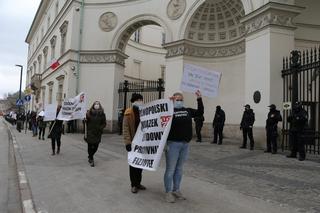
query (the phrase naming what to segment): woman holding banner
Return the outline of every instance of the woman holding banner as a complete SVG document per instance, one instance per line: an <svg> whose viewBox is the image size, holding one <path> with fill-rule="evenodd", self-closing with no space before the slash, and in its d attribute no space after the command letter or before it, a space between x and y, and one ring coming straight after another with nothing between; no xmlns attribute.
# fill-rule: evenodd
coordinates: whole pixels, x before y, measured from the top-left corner
<svg viewBox="0 0 320 213"><path fill-rule="evenodd" d="M99 101L95 101L92 106L89 110L86 115L86 128L87 128L86 132L85 139L88 145L88 161L91 167L94 167L94 159L93 157L97 150L100 142L101 142L101 136L106 125L106 117L103 109L100 102Z"/></svg>
<svg viewBox="0 0 320 213"><path fill-rule="evenodd" d="M124 140L125 146L127 151L130 152L132 148L131 145L133 139L137 130L139 123L140 123L139 106L143 105L143 97L141 94L133 93L131 99L132 107L127 109L126 110L124 114L123 123L123 130ZM141 185L142 173L142 169L129 166L129 170L131 185L131 192L133 193L137 193L139 189L140 190L145 190L146 188L145 186Z"/></svg>
<svg viewBox="0 0 320 213"><path fill-rule="evenodd" d="M56 118L56 120L51 122L49 129L49 132L48 137L51 138L52 151L52 155L55 155L55 153L59 154L60 153L61 139L61 135L63 131L63 121L61 120L57 120ZM58 106L57 109L56 117L58 116L59 112L60 112L61 106ZM57 143L57 152L55 152L55 146Z"/></svg>
<svg viewBox="0 0 320 213"><path fill-rule="evenodd" d="M182 175L183 165L187 158L189 150L189 143L192 138L192 118L198 116L202 116L204 112L204 108L202 100L200 91L199 90L195 93L197 98L197 109L185 108L183 102L183 94L178 92L174 94L172 98L174 102L174 111L173 118L169 135L167 140L166 159L166 168L164 176L164 183L166 194L165 198L167 202L174 203L176 199L185 200L183 196L180 191L180 184L182 179Z"/></svg>

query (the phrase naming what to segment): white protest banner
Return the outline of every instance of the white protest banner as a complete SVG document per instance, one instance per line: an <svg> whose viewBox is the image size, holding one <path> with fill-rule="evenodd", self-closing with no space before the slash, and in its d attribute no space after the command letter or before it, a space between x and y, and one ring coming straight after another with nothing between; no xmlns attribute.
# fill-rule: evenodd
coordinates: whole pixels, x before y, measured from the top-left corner
<svg viewBox="0 0 320 213"><path fill-rule="evenodd" d="M173 114L173 102L168 99L161 99L146 104L140 108L140 123L134 138L132 142L132 151L128 153L128 164L134 167L152 171L155 171L159 165L162 153L168 136L170 131Z"/></svg>
<svg viewBox="0 0 320 213"><path fill-rule="evenodd" d="M64 100L60 111L57 118L58 120L62 120L66 121L80 119L84 119L86 115L86 98L84 93L80 93L80 94L73 98L67 99L69 100Z"/></svg>
<svg viewBox="0 0 320 213"><path fill-rule="evenodd" d="M181 90L185 92L189 92L194 93L198 90L200 90L203 96L211 97L215 97L219 95L218 94L219 85L221 77L221 73L201 67L189 64L184 64L184 70L180 87Z"/></svg>
<svg viewBox="0 0 320 213"><path fill-rule="evenodd" d="M46 106L45 104L44 113L44 121L52 121L56 119L57 105L55 104L47 104Z"/></svg>

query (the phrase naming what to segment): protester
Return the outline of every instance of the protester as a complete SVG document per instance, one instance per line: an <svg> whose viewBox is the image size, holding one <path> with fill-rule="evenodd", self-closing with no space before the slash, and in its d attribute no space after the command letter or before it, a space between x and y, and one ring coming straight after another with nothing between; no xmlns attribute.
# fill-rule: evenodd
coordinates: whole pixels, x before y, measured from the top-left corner
<svg viewBox="0 0 320 213"><path fill-rule="evenodd" d="M39 141L42 137L42 140L45 140L44 135L45 135L46 123L44 120L44 111L42 111L38 114L37 123L39 130L39 137L38 135Z"/></svg>
<svg viewBox="0 0 320 213"><path fill-rule="evenodd" d="M204 117L205 116L202 115L194 117L195 125L195 127L197 138L196 142L202 142L201 130L203 126L204 118Z"/></svg>
<svg viewBox="0 0 320 213"><path fill-rule="evenodd" d="M272 104L268 106L270 109L270 110L267 117L266 124L267 142L267 149L263 152L268 153L272 152L272 154L276 154L277 152L277 145L278 127L278 122L282 121L282 117L281 116L280 111L277 110L275 105L273 104Z"/></svg>
<svg viewBox="0 0 320 213"><path fill-rule="evenodd" d="M67 133L74 133L75 131L75 120L71 120L67 122Z"/></svg>
<svg viewBox="0 0 320 213"><path fill-rule="evenodd" d="M180 191L180 185L182 178L183 169L183 165L187 158L189 150L189 143L192 138L192 118L203 115L204 109L200 91L196 92L197 101L198 109L186 108L184 106L182 93L175 93L172 98L174 102L174 111L172 123L170 131L167 142L166 157L166 168L164 176L164 183L166 194L165 198L167 202L173 203L177 199L185 200L185 198Z"/></svg>
<svg viewBox="0 0 320 213"><path fill-rule="evenodd" d="M55 147L57 143L57 151L56 153L58 154L60 153L61 141L61 135L63 131L63 121L61 120L57 120L56 118L56 120L51 122L49 129L49 133L48 137L51 138L52 151L52 155L56 155L55 154ZM57 117L60 111L61 107L60 104L57 108L57 113L56 115Z"/></svg>
<svg viewBox="0 0 320 213"><path fill-rule="evenodd" d="M125 110L123 121L123 132L125 147L128 153L132 150L132 149L131 145L139 124L140 123L139 106L143 105L143 97L141 94L133 93L131 99L132 107L129 108ZM129 170L131 185L131 192L133 193L137 193L139 189L140 190L145 190L146 188L145 186L141 185L142 175L142 169L129 166Z"/></svg>
<svg viewBox="0 0 320 213"><path fill-rule="evenodd" d="M222 144L223 136L223 131L225 120L225 114L224 110L221 109L221 106L217 105L219 106L216 106L216 110L215 115L213 121L214 134L214 138L212 143L218 143L218 145L220 145ZM219 143L218 140L218 136L219 138Z"/></svg>
<svg viewBox="0 0 320 213"><path fill-rule="evenodd" d="M247 145L247 136L249 137L250 143L250 150L252 150L254 149L254 145L253 132L252 130L255 119L255 115L249 104L247 104L243 107L245 107L245 110L243 114L240 126L240 130L242 130L243 134L243 143L241 147L239 148L245 149Z"/></svg>
<svg viewBox="0 0 320 213"><path fill-rule="evenodd" d="M37 135L37 127L38 129L37 124L37 115L35 111L32 111L30 117L31 124L33 135L33 137L36 137Z"/></svg>
<svg viewBox="0 0 320 213"><path fill-rule="evenodd" d="M94 159L94 155L98 149L99 145L101 141L101 136L106 125L106 117L103 109L100 102L99 101L95 101L89 110L86 114L86 123L87 133L85 137L85 139L88 145L88 161L91 167L95 167Z"/></svg>
<svg viewBox="0 0 320 213"><path fill-rule="evenodd" d="M287 119L290 124L289 134L289 138L291 151L290 155L286 156L289 158L296 158L297 156L297 152L299 152L299 158L297 158L301 161L305 160L306 156L305 147L304 141L300 138L307 124L308 119L308 115L307 111L302 108L302 104L300 102L296 102L293 106L293 109L291 114Z"/></svg>
<svg viewBox="0 0 320 213"><path fill-rule="evenodd" d="M17 117L17 129L20 133L23 128L24 120L24 116L23 112L18 112L17 115L16 119Z"/></svg>

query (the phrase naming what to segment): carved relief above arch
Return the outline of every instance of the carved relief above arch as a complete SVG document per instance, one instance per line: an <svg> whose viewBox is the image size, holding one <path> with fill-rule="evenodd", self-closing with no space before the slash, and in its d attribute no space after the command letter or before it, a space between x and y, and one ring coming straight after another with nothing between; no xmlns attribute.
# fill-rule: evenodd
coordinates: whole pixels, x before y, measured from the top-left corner
<svg viewBox="0 0 320 213"><path fill-rule="evenodd" d="M149 14L143 14L145 15L141 15L137 16L125 21L123 25L117 30L113 37L111 45L111 49L115 50L119 50L123 52L124 52L125 48L130 37L135 31L141 27L148 25L155 25L160 26L164 29L166 36L166 42L171 42L172 40L172 34L171 30L165 21L160 18L157 16Z"/></svg>

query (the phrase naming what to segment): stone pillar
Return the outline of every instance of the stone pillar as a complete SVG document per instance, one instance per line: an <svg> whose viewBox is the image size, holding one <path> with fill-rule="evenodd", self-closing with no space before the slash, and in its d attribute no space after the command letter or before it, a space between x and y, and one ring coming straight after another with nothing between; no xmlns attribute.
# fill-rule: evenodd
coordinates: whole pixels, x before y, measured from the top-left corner
<svg viewBox="0 0 320 213"><path fill-rule="evenodd" d="M167 49L166 62L165 84L165 93L164 97L168 97L172 96L174 92L180 91L180 80L178 79L182 79L183 71L184 60L183 56L185 53L186 48L183 41L179 41L175 42L169 43L164 46L165 49Z"/></svg>
<svg viewBox="0 0 320 213"><path fill-rule="evenodd" d="M263 127L265 124L266 114L268 111L268 105L272 103L277 105L278 109L282 107L282 79L281 74L283 57L289 55L290 51L294 49L294 32L295 28L291 20L297 15L302 8L297 6L281 4L270 2L252 13L245 16L242 20L246 27L246 62L245 79L246 83L245 90L245 102L251 105L256 114L256 126ZM255 103L253 96L255 91L259 91L261 95L261 99L259 103Z"/></svg>
<svg viewBox="0 0 320 213"><path fill-rule="evenodd" d="M264 127L269 105L273 103L280 109L282 109L282 103L283 89L281 73L283 57L289 55L290 51L294 49L294 30L296 29L291 20L300 13L298 12L303 8L295 6L270 2L253 12L244 17L241 21L246 27L246 58L245 81L245 102L251 105L256 115L255 130L256 141L264 143L265 139ZM261 99L259 102L255 101L253 97L255 92L261 94Z"/></svg>
<svg viewBox="0 0 320 213"><path fill-rule="evenodd" d="M96 100L100 101L105 111L107 122L107 126L106 128L108 132L117 132L118 110L118 101L119 97L118 93L119 83L124 80L124 61L128 56L123 53L119 51L113 50L109 51L82 51L80 58L81 67L80 76L80 91L87 93L88 101L88 109Z"/></svg>

